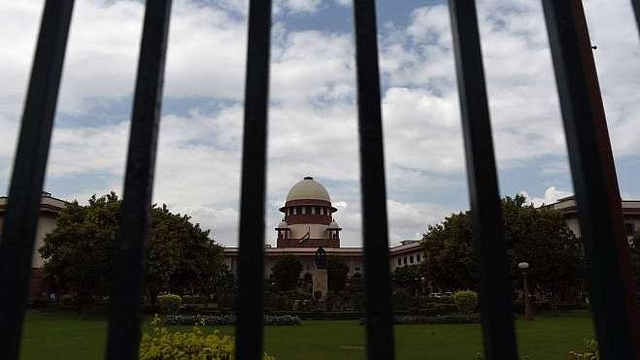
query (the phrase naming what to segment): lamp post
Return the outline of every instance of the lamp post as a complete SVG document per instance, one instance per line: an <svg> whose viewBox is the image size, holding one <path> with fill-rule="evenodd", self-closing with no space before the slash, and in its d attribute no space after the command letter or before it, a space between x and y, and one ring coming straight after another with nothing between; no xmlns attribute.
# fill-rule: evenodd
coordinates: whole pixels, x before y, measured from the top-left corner
<svg viewBox="0 0 640 360"><path fill-rule="evenodd" d="M525 320L532 320L531 308L530 306L529 291L527 279L527 272L529 267L529 263L525 262L520 262L517 267L521 270L523 278L524 297L525 313Z"/></svg>

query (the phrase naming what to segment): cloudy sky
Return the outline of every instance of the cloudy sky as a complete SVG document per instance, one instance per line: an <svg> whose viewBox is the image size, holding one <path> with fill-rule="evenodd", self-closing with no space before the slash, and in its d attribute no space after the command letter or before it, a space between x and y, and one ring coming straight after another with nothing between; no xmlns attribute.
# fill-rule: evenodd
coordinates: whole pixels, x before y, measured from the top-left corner
<svg viewBox="0 0 640 360"><path fill-rule="evenodd" d="M238 209L246 35L246 0L175 0L172 13L154 201L168 204L172 211L190 214L223 245L237 245ZM266 241L273 244L281 205L291 185L309 174L326 186L339 212L334 216L343 228L343 246L361 245L359 174L357 143L353 25L349 0L275 0L270 93ZM391 243L419 238L429 225L441 221L447 214L469 208L460 121L447 5L443 1L379 0L378 13L390 233ZM121 193L143 10L141 1L105 0L77 0L74 11L45 186L56 197L84 202L92 194L103 194L111 190ZM525 193L531 202L548 203L573 192L541 3L530 0L486 0L478 2L480 28L502 195ZM584 0L592 41L598 46L595 55L623 198L640 198L640 45L629 1ZM0 195L7 192L20 119L43 2L1 0L0 9Z"/></svg>

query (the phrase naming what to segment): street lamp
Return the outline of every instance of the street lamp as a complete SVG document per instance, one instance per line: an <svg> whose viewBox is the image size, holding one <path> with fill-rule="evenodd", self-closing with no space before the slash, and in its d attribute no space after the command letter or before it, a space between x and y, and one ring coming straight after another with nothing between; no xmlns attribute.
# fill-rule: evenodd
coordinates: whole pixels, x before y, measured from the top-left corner
<svg viewBox="0 0 640 360"><path fill-rule="evenodd" d="M525 320L532 320L531 309L530 305L529 292L528 284L527 279L527 272L529 267L529 263L525 262L520 262L517 267L521 270L523 278L524 295L525 313Z"/></svg>

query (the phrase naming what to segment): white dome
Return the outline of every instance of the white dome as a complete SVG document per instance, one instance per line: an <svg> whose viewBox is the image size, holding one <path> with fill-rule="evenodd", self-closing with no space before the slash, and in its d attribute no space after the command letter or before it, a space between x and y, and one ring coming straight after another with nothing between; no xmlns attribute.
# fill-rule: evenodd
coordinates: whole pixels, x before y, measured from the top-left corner
<svg viewBox="0 0 640 360"><path fill-rule="evenodd" d="M287 196L286 201L298 200L321 200L325 201L330 202L330 198L328 193L325 187L311 177L305 177L304 179L293 186L289 192Z"/></svg>
<svg viewBox="0 0 640 360"><path fill-rule="evenodd" d="M328 228L331 229L338 229L340 228L337 222L333 221L329 224Z"/></svg>
<svg viewBox="0 0 640 360"><path fill-rule="evenodd" d="M284 228L288 227L288 225L286 221L283 220L279 223L278 228Z"/></svg>

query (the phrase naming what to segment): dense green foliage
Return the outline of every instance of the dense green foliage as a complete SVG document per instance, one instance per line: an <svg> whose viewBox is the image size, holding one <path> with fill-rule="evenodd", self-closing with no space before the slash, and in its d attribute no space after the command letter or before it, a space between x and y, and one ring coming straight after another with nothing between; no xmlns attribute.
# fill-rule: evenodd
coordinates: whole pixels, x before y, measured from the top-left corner
<svg viewBox="0 0 640 360"><path fill-rule="evenodd" d="M100 197L92 196L87 206L80 206L77 201L70 203L60 213L57 219L55 230L46 236L43 247L39 250L45 262L44 272L46 279L56 293L74 293L77 304L91 303L95 298L108 295L112 276L112 257L119 232L118 214L122 202L114 192ZM209 231L202 230L198 224L191 224L189 216L171 213L165 205L160 207L153 205L151 227L148 242L148 260L147 291L152 302L161 291L169 291L180 294L189 293L198 293L207 295L213 291L217 281L226 271L222 254L222 249L209 238Z"/></svg>
<svg viewBox="0 0 640 360"><path fill-rule="evenodd" d="M347 264L345 264L343 260L336 256L327 256L327 268L328 286L328 290L335 292L343 290L345 287L349 268Z"/></svg>
<svg viewBox="0 0 640 360"><path fill-rule="evenodd" d="M275 282L279 291L287 291L295 289L298 283L303 267L302 263L299 258L293 255L286 255L279 257L272 268L272 278Z"/></svg>
<svg viewBox="0 0 640 360"><path fill-rule="evenodd" d="M587 350L571 351L570 350L568 360L596 360L600 359L598 351L598 345L596 340L592 339L584 339L584 348Z"/></svg>
<svg viewBox="0 0 640 360"><path fill-rule="evenodd" d="M171 294L162 295L158 296L157 301L158 306L164 314L173 314L178 312L182 303L182 299L179 295Z"/></svg>
<svg viewBox="0 0 640 360"><path fill-rule="evenodd" d="M397 267L392 274L392 284L394 288L413 295L417 295L426 291L426 274L422 265L409 265L407 266Z"/></svg>
<svg viewBox="0 0 640 360"><path fill-rule="evenodd" d="M217 315L209 314L188 314L169 315L164 318L164 323L167 325L188 325L200 324L204 326L210 326L231 325L235 324L236 320L235 314L229 313L231 314L221 314ZM263 320L263 325L277 325L281 326L296 325L300 325L301 321L300 317L295 315L264 315Z"/></svg>
<svg viewBox="0 0 640 360"><path fill-rule="evenodd" d="M21 360L35 360L100 359L104 357L107 322L106 318L57 313L45 313L29 311L26 317L21 353ZM321 360L325 359L340 360L365 359L365 329L357 320L341 321L308 321L299 326L265 326L264 351L280 360ZM569 349L583 349L583 338L593 338L592 320L587 311L579 311L536 316L535 321L515 320L520 358L525 359L527 355L532 360L566 360ZM454 359L475 359L474 354L483 350L480 324L458 325L398 325L394 327L396 360L420 359L431 360ZM204 334L212 333L217 330L220 334L233 335L235 329L231 326L218 327L201 327ZM191 332L191 326L169 327L171 331ZM148 318L143 324L143 332L150 332Z"/></svg>
<svg viewBox="0 0 640 360"><path fill-rule="evenodd" d="M145 333L140 344L140 360L167 360L171 359L192 360L230 360L234 359L235 350L233 337L215 332L211 334L205 335L200 326L194 326L191 332L178 332L170 331L165 327L160 318L156 316L151 323L152 330L151 334ZM265 354L262 360L274 360L274 358Z"/></svg>
<svg viewBox="0 0 640 360"><path fill-rule="evenodd" d="M507 197L502 200L502 206L505 222L505 239L508 251L508 261L510 265L511 276L516 286L520 287L521 271L516 267L519 262L526 261L531 265L528 274L531 288L536 288L546 292L551 292L558 297L573 290L582 277L584 263L582 257L581 244L567 226L561 214L556 210L546 207L536 208L532 205L526 205L522 194L513 198ZM474 289L477 285L477 269L472 219L470 212L449 215L443 223L431 226L423 238L425 257L425 269L434 287L441 289Z"/></svg>
<svg viewBox="0 0 640 360"><path fill-rule="evenodd" d="M474 313L476 309L478 304L478 295L475 291L469 290L465 290L461 291L458 291L453 294L453 299L454 303L460 312L465 314L469 314Z"/></svg>

